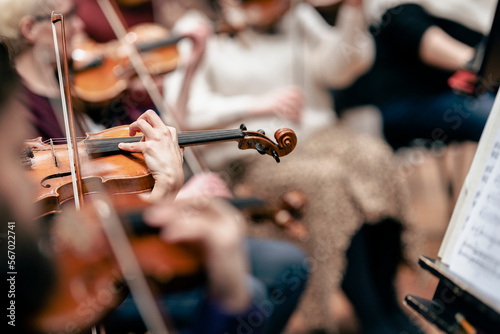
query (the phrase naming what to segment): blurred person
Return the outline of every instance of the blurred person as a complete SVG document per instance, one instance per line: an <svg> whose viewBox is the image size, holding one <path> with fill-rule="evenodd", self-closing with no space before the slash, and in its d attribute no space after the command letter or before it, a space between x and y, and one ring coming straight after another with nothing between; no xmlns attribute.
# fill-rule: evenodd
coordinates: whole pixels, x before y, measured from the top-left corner
<svg viewBox="0 0 500 334"><path fill-rule="evenodd" d="M383 118L384 134L387 140L395 149L407 145L414 139L421 139L446 142L467 140L478 141L493 103L494 96L491 91L476 98L460 96L452 91L447 82L451 75L465 66L474 56L475 48L489 31L496 1L490 0L473 1L465 0L455 0L443 2L429 1L406 1L366 0L366 14L371 23L371 31L377 46L377 53L374 64L370 71L359 79L349 89L334 93L338 113L355 106L369 104L377 106L380 110Z"/></svg>
<svg viewBox="0 0 500 334"><path fill-rule="evenodd" d="M50 16L51 10L56 8L66 19L66 36L68 48L68 55L72 55L71 49L77 36L82 37L84 26L82 20L76 15L77 5L72 1L43 0L29 1L22 1L2 0L2 9L0 27L1 35L11 47L14 64L22 80L22 86L23 94L27 97L22 101L31 114L30 119L36 130L36 134L44 139L64 137L62 111L60 107L60 95L56 77L56 65ZM74 97L78 135L82 136L85 132L96 132L108 127L132 123L140 116L145 109L140 109L137 105L119 97L103 106L97 107L91 106ZM201 41L204 37L193 32L190 36L197 40L198 36Z"/></svg>
<svg viewBox="0 0 500 334"><path fill-rule="evenodd" d="M371 40L365 32L366 26L359 0L346 1L341 10L341 19L335 28L330 27L310 5L303 3L292 6L289 0L275 0L266 2L252 1L242 1L241 5L247 12L246 29L234 35L218 34L209 39L206 52L193 80L185 123L188 129L198 129L224 126L236 127L243 121L249 130L264 129L268 134L280 127L291 127L302 142L315 131L333 124L334 119L327 87L343 87L369 68L373 53ZM203 154L210 166L221 168L228 160L227 145L203 149ZM169 101L175 101L179 89L178 81L182 74L178 72L168 77L165 93ZM174 29L182 30L203 19L195 14L187 15Z"/></svg>
<svg viewBox="0 0 500 334"><path fill-rule="evenodd" d="M305 254L285 243L279 242L270 242L251 238L247 240L251 262L252 274L260 281L264 282L269 298L265 301L274 300L274 295L285 296L284 300L270 306L265 333L271 333L280 332L285 326L290 316L297 304L305 285L308 275L305 263ZM154 19L165 26L170 26L180 13L193 8L201 11L217 21L219 10L232 15L237 11L237 1L163 1L146 1L132 6L121 5L122 12L129 26L142 22L149 22ZM190 37L193 47L187 60L182 68L186 71L184 76L178 84L179 89L184 89L176 101L172 101L173 110L183 120L185 105L191 91L189 86L195 69L203 55L207 33L207 27L202 24L198 24L177 32ZM107 22L97 19L103 13L95 0L87 0L78 6L79 15L86 23L86 31L99 42L107 42L113 34ZM221 182L207 178L194 176L194 179L200 179L217 184ZM156 15L150 15L153 8L159 9ZM235 20L229 20L230 25ZM208 186L205 181L204 186ZM184 192L180 192L183 197Z"/></svg>
<svg viewBox="0 0 500 334"><path fill-rule="evenodd" d="M18 1L2 0L1 5L2 10L0 14L2 18L0 25L1 36L11 48L11 55L15 67L21 78L22 103L30 114L29 119L34 128L34 135L41 136L43 140L51 138L64 138L63 118L60 97L60 92L56 76L56 63L52 32L52 24L50 18L52 10L56 10L65 17L67 43L70 47L73 37L81 33L83 28L82 22L76 15L73 1L44 0L28 1ZM75 98L75 114L78 136L82 136L86 132L94 132L105 129L91 120L83 106ZM124 118L123 122L130 123L141 114L136 114L134 119L122 113L118 118Z"/></svg>

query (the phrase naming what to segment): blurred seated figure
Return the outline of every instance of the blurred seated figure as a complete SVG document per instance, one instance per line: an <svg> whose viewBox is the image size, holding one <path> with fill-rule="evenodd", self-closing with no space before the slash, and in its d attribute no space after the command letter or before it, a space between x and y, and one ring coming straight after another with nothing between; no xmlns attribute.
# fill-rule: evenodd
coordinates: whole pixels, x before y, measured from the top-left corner
<svg viewBox="0 0 500 334"><path fill-rule="evenodd" d="M83 29L83 23L75 12L75 5L73 1L59 2L55 0L39 0L35 1L4 1L5 7L0 15L4 15L0 23L2 36L11 48L11 56L15 67L21 79L21 95L19 99L30 114L29 120L34 128L33 137L40 136L44 139L64 137L63 118L58 83L56 79L56 63L52 32L52 25L50 20L51 10L58 10L65 18L67 44L69 47L68 54L71 55L71 43L74 37L82 33ZM85 132L96 132L104 129L104 125L108 127L124 124L129 124L141 115L137 109L129 109L121 103L111 103L106 107L107 119L102 118L95 121L89 117L86 106L77 99L74 100L78 136L83 136Z"/></svg>
<svg viewBox="0 0 500 334"><path fill-rule="evenodd" d="M364 32L365 23L359 1L347 1L341 9L340 19L337 27L331 28L309 4L303 2L292 6L289 0L242 1L241 6L247 11L246 29L234 35L218 34L209 39L204 57L193 80L185 123L188 129L211 128L217 126L237 127L244 122L248 129L263 129L269 134L282 127L292 128L298 135L299 143L305 141L315 131L333 124L334 119L327 87L341 87L350 83L360 74L367 70L371 63L373 52L371 40ZM203 150L203 154L210 166L220 168L228 161L228 155L224 145ZM179 72L167 79L166 92L169 102L177 99ZM174 29L181 30L200 19L193 14L182 19Z"/></svg>
<svg viewBox="0 0 500 334"><path fill-rule="evenodd" d="M22 80L22 90L25 97L22 101L31 114L30 120L36 129L36 134L46 139L63 137L62 126L63 122L59 91L55 74L56 66L51 23L49 9L58 8L65 18L66 22L66 36L68 48L68 57L70 57L77 41L83 35L85 26L77 13L77 4L72 1L66 1L60 6L56 0L18 1L6 0L0 25L1 35L11 47L11 56L14 61L14 65ZM97 103L85 103L74 94L74 101L78 131L80 136L87 132L96 132L105 128L125 124L129 124L137 119L149 107L151 102L144 90L139 94L122 94L115 98ZM194 32L189 36L201 43L204 37ZM128 82L132 89L137 81L133 75ZM102 14L101 8L97 7L98 13ZM96 81L104 79L99 77L94 77ZM107 75L112 76L112 72L106 73ZM196 51L201 54L202 50Z"/></svg>
<svg viewBox="0 0 500 334"><path fill-rule="evenodd" d="M149 42L160 36L174 37L170 30L176 21L189 10L194 9L198 10L215 20L219 19L219 12L224 11L230 1L225 0L222 5L218 1L196 0L171 0L167 1L155 0L142 0L136 1L116 0L118 14L123 17L126 29L137 32L139 40ZM149 59L155 85L162 91L163 75L177 66L187 66L187 73L179 87L183 94L179 97L181 106L187 97L181 96L187 93L191 79L191 74L198 65L200 57L204 50L206 39L206 32L199 27L194 27L188 31L184 31L183 36L191 39L194 44L190 59L184 64L179 64L176 57L171 56L176 54L175 45L167 46L157 52L153 48L151 52L156 54L148 56L148 52L142 53L145 63ZM76 40L76 47L90 43L97 42L96 49L114 42L117 38L113 29L97 0L84 0L78 2L77 14L85 24L84 28L85 36ZM162 109L154 105L153 101L139 77L133 77L128 84L127 90L120 96L120 100L130 109L132 107L141 110L152 108L158 110ZM171 104L173 113L183 113L178 110L177 100ZM182 124L182 115L178 115L178 121ZM92 104L93 108L98 109L99 105ZM170 52L164 49L170 47Z"/></svg>
<svg viewBox="0 0 500 334"><path fill-rule="evenodd" d="M487 93L476 98L460 96L454 93L447 84L448 78L472 59L475 47L489 31L496 1L490 0L473 1L459 0L440 2L426 0L417 2L405 1L366 0L366 12L371 24L371 32L375 39L377 51L375 62L370 71L360 78L350 88L333 93L337 112L341 113L350 108L361 105L374 105L380 109L383 119L384 133L388 142L395 148L407 145L414 139L419 138L431 141L440 141L445 142L471 140L478 141L493 103L493 94Z"/></svg>
<svg viewBox="0 0 500 334"><path fill-rule="evenodd" d="M411 322L400 308L394 286L396 269L402 260L400 254L406 259L414 258L419 251L414 239L415 231L409 205L409 198L406 186L405 172L398 166L397 160L390 149L382 140L360 134L338 126L334 126L314 134L307 142L298 145L293 153L281 162L279 169L273 169L269 161L255 161L248 167L243 175L237 175L241 183L250 185L265 197L276 198L289 189L297 189L306 195L309 205L302 220L307 229L306 233L298 237L290 237L274 226L263 224L250 227L253 236L274 238L294 242L300 245L309 256L311 276L303 300L298 309L298 316L302 319L306 330L322 329L329 334L339 331L334 316L342 312L345 305L339 302L341 288L358 314L363 333L379 330L379 333L419 333L419 329ZM233 171L243 170L245 166L234 164ZM360 310L369 310L367 314L359 314ZM402 247L401 254L393 250ZM361 229L365 224L370 227Z"/></svg>

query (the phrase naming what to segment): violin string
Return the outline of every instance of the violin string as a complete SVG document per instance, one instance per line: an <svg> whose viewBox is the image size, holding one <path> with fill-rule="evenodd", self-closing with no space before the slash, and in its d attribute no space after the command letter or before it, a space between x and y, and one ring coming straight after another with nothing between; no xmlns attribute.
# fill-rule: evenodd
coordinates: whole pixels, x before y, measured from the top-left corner
<svg viewBox="0 0 500 334"><path fill-rule="evenodd" d="M244 134L242 134L240 130L227 130L216 133L183 133L178 136L179 144L190 144L198 142L219 141L235 139L240 139L244 138ZM96 145L117 145L121 142L131 142L140 141L142 137L126 137L122 138L107 138L103 139L89 140L89 143L92 143Z"/></svg>
<svg viewBox="0 0 500 334"><path fill-rule="evenodd" d="M237 129L225 129L221 130L213 130L194 132L184 132L179 134L180 137L198 139L200 140L206 138L213 138L217 137L221 135L228 135L232 134L237 135L241 135L241 130ZM66 142L67 140L66 138L62 138L54 137L56 138L51 138L53 142ZM46 144L50 143L50 138L41 142ZM83 140L87 137L76 137L77 140ZM128 138L127 136L122 138ZM109 139L114 139L113 137ZM106 140L107 139L101 139Z"/></svg>
<svg viewBox="0 0 500 334"><path fill-rule="evenodd" d="M200 135L202 134L192 134L180 136L179 141L179 146L187 146L199 143L205 143L221 141L236 140L244 138L240 133L227 133L226 135L218 134ZM91 140L87 141L87 147L94 151L91 153L100 153L117 151L119 142L137 142L141 140L141 137L125 137L123 138L111 138ZM59 140L53 140L54 143L59 144L67 143L64 139ZM38 149L40 151L49 150L51 147ZM48 145L50 141L44 141L44 143Z"/></svg>
<svg viewBox="0 0 500 334"><path fill-rule="evenodd" d="M52 139L53 142L64 142L64 143L68 140L65 138L52 138L50 139L49 139L42 141L42 143L47 144L49 144L51 139ZM81 140L85 139L85 137L76 137L77 140Z"/></svg>
<svg viewBox="0 0 500 334"><path fill-rule="evenodd" d="M180 133L178 136L179 145L184 147L198 144L222 141L235 140L240 140L245 138L245 133L240 129L225 129L221 130L217 130L197 131ZM88 153L110 153L119 151L118 144L122 142L131 143L140 141L143 137L120 137L116 138L89 139L85 142ZM54 138L42 142L46 144L51 142L59 144L67 142L66 138ZM84 137L78 137L79 140ZM50 148L44 148L43 151Z"/></svg>

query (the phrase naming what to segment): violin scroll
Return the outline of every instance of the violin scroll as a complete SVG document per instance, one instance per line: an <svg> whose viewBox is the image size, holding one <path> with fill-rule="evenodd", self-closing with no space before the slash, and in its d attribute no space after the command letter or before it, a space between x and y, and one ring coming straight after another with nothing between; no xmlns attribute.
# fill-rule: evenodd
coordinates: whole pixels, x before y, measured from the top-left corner
<svg viewBox="0 0 500 334"><path fill-rule="evenodd" d="M243 139L239 140L239 149L255 149L262 155L266 154L270 155L279 163L281 157L286 155L293 151L297 144L297 137L293 130L286 128L282 128L276 131L274 136L277 142L276 144L266 136L263 130L253 131L247 131L245 126L242 124L240 128L242 129L245 136Z"/></svg>
<svg viewBox="0 0 500 334"><path fill-rule="evenodd" d="M297 137L294 131L288 128L280 128L282 129L278 129L275 133L275 138L279 145L284 151L282 154L284 155L288 154L293 151L296 146L297 142Z"/></svg>

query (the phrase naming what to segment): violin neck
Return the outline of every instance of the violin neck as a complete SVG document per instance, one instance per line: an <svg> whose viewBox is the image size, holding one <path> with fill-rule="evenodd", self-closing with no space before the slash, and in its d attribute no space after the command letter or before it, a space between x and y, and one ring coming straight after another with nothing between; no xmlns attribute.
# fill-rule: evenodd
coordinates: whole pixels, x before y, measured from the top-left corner
<svg viewBox="0 0 500 334"><path fill-rule="evenodd" d="M229 130L213 130L194 132L187 132L178 134L178 142L180 147L184 147L207 144L211 143L238 140L242 139L246 136L243 131L239 129L231 129ZM89 139L85 141L86 149L89 154L117 154L124 152L118 148L118 143L126 143L139 142L143 137L134 137L105 138L101 139Z"/></svg>
<svg viewBox="0 0 500 334"><path fill-rule="evenodd" d="M139 51L141 52L145 52L172 45L176 44L184 37L178 36L174 36L160 40L158 40L147 42L137 43L136 45Z"/></svg>

